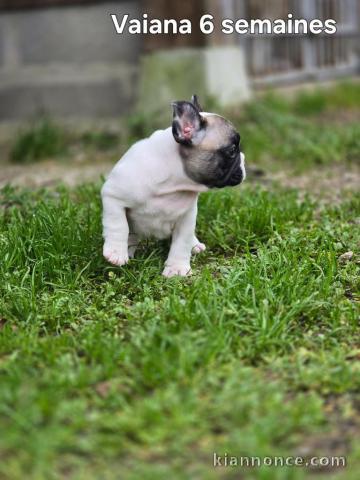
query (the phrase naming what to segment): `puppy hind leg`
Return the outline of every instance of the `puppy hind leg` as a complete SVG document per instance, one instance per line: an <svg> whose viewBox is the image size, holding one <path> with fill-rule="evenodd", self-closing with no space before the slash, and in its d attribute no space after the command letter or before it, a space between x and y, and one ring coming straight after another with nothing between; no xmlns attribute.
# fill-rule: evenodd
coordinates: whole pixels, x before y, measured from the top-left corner
<svg viewBox="0 0 360 480"><path fill-rule="evenodd" d="M198 240L196 236L195 235L192 244L192 254L197 254L202 252L206 250L206 245Z"/></svg>
<svg viewBox="0 0 360 480"><path fill-rule="evenodd" d="M131 233L129 234L128 243L128 254L129 258L134 258L135 253L139 242L139 239L137 235L133 233Z"/></svg>

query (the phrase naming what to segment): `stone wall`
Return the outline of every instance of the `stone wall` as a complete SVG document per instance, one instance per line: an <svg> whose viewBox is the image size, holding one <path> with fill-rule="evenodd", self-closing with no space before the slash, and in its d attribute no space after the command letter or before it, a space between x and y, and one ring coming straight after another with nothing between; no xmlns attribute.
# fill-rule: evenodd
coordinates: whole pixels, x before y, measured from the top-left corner
<svg viewBox="0 0 360 480"><path fill-rule="evenodd" d="M135 17L140 13L140 1L116 1L83 6L70 6L9 11L0 11L0 120L8 120L33 117L44 113L54 116L111 116L123 114L129 111L134 103L137 92L139 61L142 46L141 36L124 34L116 35L109 13L123 14L127 13Z"/></svg>

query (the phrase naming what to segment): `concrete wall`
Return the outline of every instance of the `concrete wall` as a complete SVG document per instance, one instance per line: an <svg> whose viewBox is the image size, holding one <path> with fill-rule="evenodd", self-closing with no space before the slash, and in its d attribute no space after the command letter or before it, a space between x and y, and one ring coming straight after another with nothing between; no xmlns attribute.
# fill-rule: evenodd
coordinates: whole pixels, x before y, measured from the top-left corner
<svg viewBox="0 0 360 480"><path fill-rule="evenodd" d="M248 100L251 96L249 81L246 72L244 51L239 47L225 46L211 46L199 48L185 48L173 50L165 50L154 52L143 57L141 64L141 72L139 86L139 96L136 108L141 111L159 112L173 100L190 98L193 93L199 95L202 106L206 109L206 97L212 97L219 105L228 106Z"/></svg>
<svg viewBox="0 0 360 480"><path fill-rule="evenodd" d="M137 85L141 44L141 36L124 34L116 35L109 13L126 14L136 17L140 12L139 1L118 1L86 6L75 6L26 10L11 12L0 12L0 120L7 120L32 117L41 112L56 116L111 116L127 113L134 103L137 92Z"/></svg>

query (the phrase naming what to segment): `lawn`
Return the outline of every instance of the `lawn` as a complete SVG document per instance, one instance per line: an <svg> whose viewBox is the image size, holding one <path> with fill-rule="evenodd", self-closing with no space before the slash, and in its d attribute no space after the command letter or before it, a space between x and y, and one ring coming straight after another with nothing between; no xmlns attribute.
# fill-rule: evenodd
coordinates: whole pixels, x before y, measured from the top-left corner
<svg viewBox="0 0 360 480"><path fill-rule="evenodd" d="M114 268L102 259L100 181L72 189L64 186L33 191L7 186L0 192L0 244L1 257L0 316L0 478L6 479L210 479L215 478L300 479L324 472L345 480L358 478L360 461L359 424L360 351L359 338L359 282L360 192L344 195L342 202L324 204L302 191L248 181L242 187L201 194L197 233L208 249L193 260L193 277L165 279L160 275L168 247L167 242L144 242L135 258L126 267ZM359 158L358 124L353 118L345 125L328 122L326 128L321 126L330 108L352 111L353 103L334 95L328 111L320 99L315 110L306 95L290 105L269 98L248 107L243 137L250 151L262 166L279 155L278 166L294 153L294 158L307 157L297 166L303 171L314 165L340 162L345 150L344 165ZM347 456L346 469L306 468L279 468L213 467L213 453L232 456ZM282 134L269 145L276 123L264 121L263 109L272 109L296 120L277 125ZM269 146L266 160L259 145ZM324 136L315 138L311 125ZM243 117L232 111L235 122ZM299 139L309 139L303 146Z"/></svg>

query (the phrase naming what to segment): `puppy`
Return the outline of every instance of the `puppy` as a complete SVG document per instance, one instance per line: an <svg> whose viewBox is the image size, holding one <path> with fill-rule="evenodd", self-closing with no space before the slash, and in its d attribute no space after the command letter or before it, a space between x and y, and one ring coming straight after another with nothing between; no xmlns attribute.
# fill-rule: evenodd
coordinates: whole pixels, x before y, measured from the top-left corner
<svg viewBox="0 0 360 480"><path fill-rule="evenodd" d="M240 136L231 123L219 115L202 111L195 94L190 101L177 101L173 103L173 119L172 126L164 130L157 130L149 137L134 144L125 154L112 170L101 191L103 207L103 234L104 240L103 255L112 264L121 266L127 263L134 255L139 239L146 237L164 238L171 237L171 246L162 274L168 278L176 275L185 276L191 274L190 263L191 253L198 253L205 250L205 245L199 241L195 234L198 194L209 189L239 185L246 177L244 161L246 156L240 151Z"/></svg>

